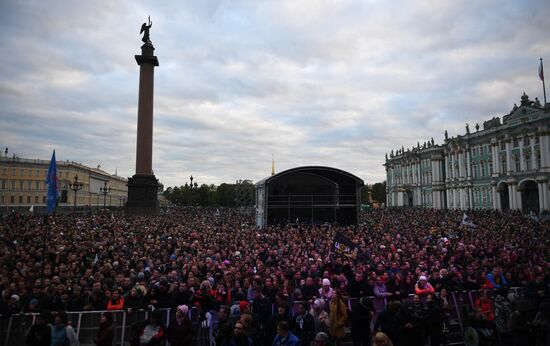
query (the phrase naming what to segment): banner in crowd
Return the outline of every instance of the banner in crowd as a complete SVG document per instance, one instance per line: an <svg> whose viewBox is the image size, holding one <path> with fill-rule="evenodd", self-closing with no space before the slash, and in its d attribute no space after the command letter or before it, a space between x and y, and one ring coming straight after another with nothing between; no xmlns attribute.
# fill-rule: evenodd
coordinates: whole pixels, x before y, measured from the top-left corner
<svg viewBox="0 0 550 346"><path fill-rule="evenodd" d="M333 243L333 248L335 253L344 255L348 257L354 257L359 250L358 245L353 242L342 233L338 232L335 236Z"/></svg>

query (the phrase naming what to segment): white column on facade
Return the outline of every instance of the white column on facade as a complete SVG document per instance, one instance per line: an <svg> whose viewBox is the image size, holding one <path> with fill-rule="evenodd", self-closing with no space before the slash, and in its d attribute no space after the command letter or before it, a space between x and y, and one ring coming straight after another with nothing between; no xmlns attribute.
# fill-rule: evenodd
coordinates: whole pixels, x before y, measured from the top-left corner
<svg viewBox="0 0 550 346"><path fill-rule="evenodd" d="M524 145L523 138L521 138L519 139L520 157L520 169L521 171L525 171L526 169L526 165L524 155Z"/></svg>
<svg viewBox="0 0 550 346"><path fill-rule="evenodd" d="M539 210L544 210L544 190L543 192L544 187L542 181L538 180L537 181L537 186L539 190Z"/></svg>
<svg viewBox="0 0 550 346"><path fill-rule="evenodd" d="M500 194L497 189L496 198L496 210L501 210L501 198Z"/></svg>
<svg viewBox="0 0 550 346"><path fill-rule="evenodd" d="M550 201L549 196L550 194L548 188L548 182L543 182L542 186L543 192L543 200L544 210L550 210Z"/></svg>
<svg viewBox="0 0 550 346"><path fill-rule="evenodd" d="M468 206L471 209L473 209L474 205L473 207L473 191L472 187L469 187L468 190L469 201Z"/></svg>
<svg viewBox="0 0 550 346"><path fill-rule="evenodd" d="M492 162L493 166L493 175L498 176L500 173L499 155L498 154L499 150L498 141L494 137L491 141Z"/></svg>
<svg viewBox="0 0 550 346"><path fill-rule="evenodd" d="M515 210L514 198L515 194L513 192L513 186L510 184L508 184L508 189L509 201L509 205L511 210Z"/></svg>
<svg viewBox="0 0 550 346"><path fill-rule="evenodd" d="M465 175L464 168L464 152L465 151L461 150L458 152L458 156L459 170L458 168L459 174L459 178L464 178L466 174Z"/></svg>
<svg viewBox="0 0 550 346"><path fill-rule="evenodd" d="M545 171L550 171L550 141L548 133L545 133L540 136L539 147L540 145L541 161L541 165L540 170Z"/></svg>
<svg viewBox="0 0 550 346"><path fill-rule="evenodd" d="M444 153L444 162L446 173L447 179L447 181L450 173L448 167L449 169L449 157L448 153Z"/></svg>
<svg viewBox="0 0 550 346"><path fill-rule="evenodd" d="M505 173L510 174L512 171L512 156L511 139L507 137L505 145L506 149L506 162L507 172Z"/></svg>
<svg viewBox="0 0 550 346"><path fill-rule="evenodd" d="M516 192L516 209L521 211L522 209L522 196L521 191L519 187L519 185L516 185L514 189Z"/></svg>
<svg viewBox="0 0 550 346"><path fill-rule="evenodd" d="M531 155L531 164L532 170L536 170L538 169L537 164L537 158L535 150L535 139L536 135L531 135L530 137Z"/></svg>
<svg viewBox="0 0 550 346"><path fill-rule="evenodd" d="M496 183L492 184L491 185L491 191L493 195L493 209L498 210L497 199L497 187Z"/></svg>
<svg viewBox="0 0 550 346"><path fill-rule="evenodd" d="M467 157L466 155L467 163L466 161L467 166L466 168L467 174L467 178L471 178L472 174L471 165L471 150L469 147L466 152Z"/></svg>

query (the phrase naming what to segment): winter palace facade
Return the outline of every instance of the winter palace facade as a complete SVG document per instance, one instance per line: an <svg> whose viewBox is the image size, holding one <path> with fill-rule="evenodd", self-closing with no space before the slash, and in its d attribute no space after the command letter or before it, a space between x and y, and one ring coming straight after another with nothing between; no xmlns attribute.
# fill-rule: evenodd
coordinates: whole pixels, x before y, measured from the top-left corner
<svg viewBox="0 0 550 346"><path fill-rule="evenodd" d="M509 114L484 121L482 130L477 123L472 132L467 124L465 134L450 138L445 130L445 143L435 144L433 139L423 144L417 143L416 147L407 149L402 148L387 155L385 164L387 176L387 206L420 206L441 209L478 209L519 210L525 213L550 210L550 192L549 188L550 166L550 102L543 107L538 100L532 101L524 92L519 106L515 106Z"/></svg>

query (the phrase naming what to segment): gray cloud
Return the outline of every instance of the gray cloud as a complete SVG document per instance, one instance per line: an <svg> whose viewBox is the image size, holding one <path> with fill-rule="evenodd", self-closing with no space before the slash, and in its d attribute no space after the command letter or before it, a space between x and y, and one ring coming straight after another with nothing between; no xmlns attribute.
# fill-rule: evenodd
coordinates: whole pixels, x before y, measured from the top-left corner
<svg viewBox="0 0 550 346"><path fill-rule="evenodd" d="M3 35L3 53L0 57L0 143L23 157L48 158L54 147L59 158L73 160L131 176L134 170L138 72L133 55L140 52L139 25L150 15L153 21L151 36L161 65L156 69L155 102L154 172L168 186L183 184L192 173L199 183L221 183L247 178L257 181L270 173L272 152L275 156L277 171L307 164L327 165L345 169L372 183L386 177L382 165L385 152L434 138L439 143L446 128L452 136L463 132L466 121L472 125L509 111L523 91L540 98L542 93L537 75L538 57L549 57L550 5L545 1L399 1L388 3L376 1L215 1L146 3L125 1L64 2L60 1L38 1L0 2L0 31Z"/></svg>

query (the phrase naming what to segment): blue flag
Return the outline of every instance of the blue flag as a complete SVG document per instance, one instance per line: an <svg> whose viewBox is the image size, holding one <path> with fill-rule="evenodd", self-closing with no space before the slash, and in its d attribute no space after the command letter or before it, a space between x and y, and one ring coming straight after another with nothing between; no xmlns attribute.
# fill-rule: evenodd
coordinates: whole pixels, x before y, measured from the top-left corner
<svg viewBox="0 0 550 346"><path fill-rule="evenodd" d="M54 212L56 208L57 204L58 194L58 183L56 162L55 153L54 149L52 156L46 179L46 183L48 187L48 191L46 201L48 215Z"/></svg>

